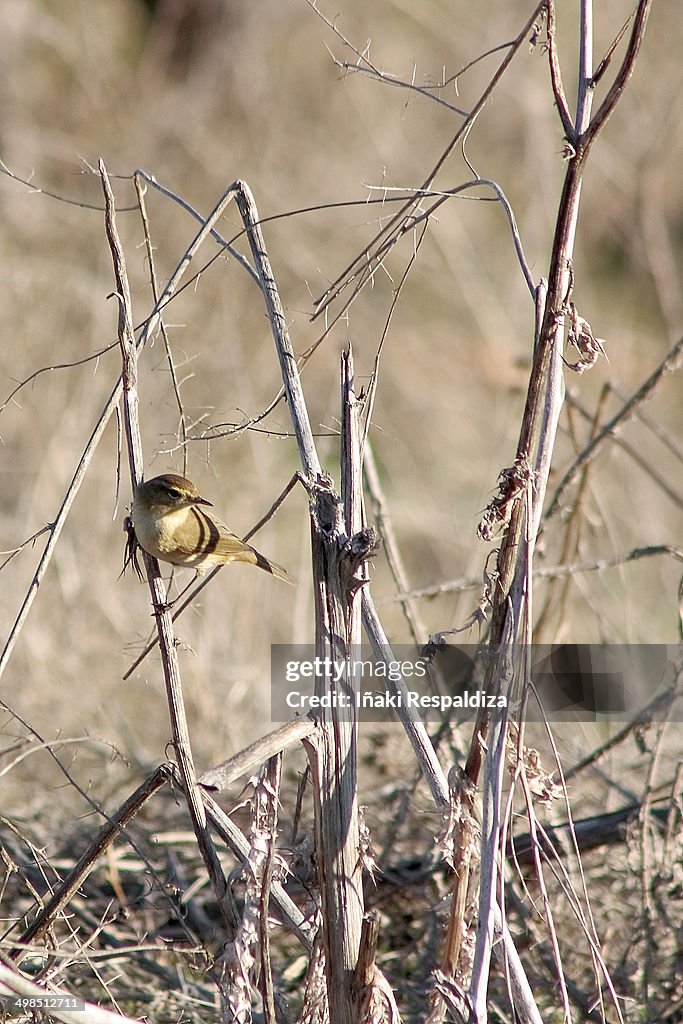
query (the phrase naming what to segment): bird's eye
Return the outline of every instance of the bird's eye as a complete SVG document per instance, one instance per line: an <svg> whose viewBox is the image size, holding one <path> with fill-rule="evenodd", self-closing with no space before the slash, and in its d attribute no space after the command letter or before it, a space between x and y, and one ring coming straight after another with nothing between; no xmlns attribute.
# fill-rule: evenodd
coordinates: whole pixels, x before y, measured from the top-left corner
<svg viewBox="0 0 683 1024"><path fill-rule="evenodd" d="M167 490L168 495L174 500L179 500L182 496L181 492L177 489L170 486Z"/></svg>

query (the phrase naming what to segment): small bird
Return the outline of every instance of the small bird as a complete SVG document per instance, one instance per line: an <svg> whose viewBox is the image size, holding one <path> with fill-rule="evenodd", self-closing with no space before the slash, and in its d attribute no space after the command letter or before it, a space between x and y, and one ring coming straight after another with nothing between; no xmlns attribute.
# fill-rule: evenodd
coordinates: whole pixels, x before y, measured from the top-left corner
<svg viewBox="0 0 683 1024"><path fill-rule="evenodd" d="M269 560L249 544L245 543L214 515L204 510L204 506L213 507L211 502L201 496L192 481L175 474L164 474L139 484L134 493L132 512L134 530L137 541L146 552L159 560L178 566L194 568L202 574L219 565L234 561L251 563L288 582L293 582L284 568Z"/></svg>

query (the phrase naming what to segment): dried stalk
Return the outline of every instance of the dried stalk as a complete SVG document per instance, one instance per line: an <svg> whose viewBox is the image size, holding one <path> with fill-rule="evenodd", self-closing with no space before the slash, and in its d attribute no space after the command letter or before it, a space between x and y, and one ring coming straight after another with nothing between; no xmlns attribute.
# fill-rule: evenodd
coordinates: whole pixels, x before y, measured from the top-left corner
<svg viewBox="0 0 683 1024"><path fill-rule="evenodd" d="M144 557L160 643L160 649L174 745L189 811L197 841L229 933L237 925L237 918L230 890L208 828L205 811L196 779L182 691L177 653L171 619L157 561L145 552ZM138 413L137 374L137 350L133 328L132 309L124 256L116 228L113 193L104 164L100 159L99 168L105 200L105 221L107 237L111 248L119 305L119 338L122 354L122 378L125 426L133 489L143 478L143 458Z"/></svg>
<svg viewBox="0 0 683 1024"><path fill-rule="evenodd" d="M297 366L264 242L253 197L245 182L238 182L236 200L248 232L249 241L262 286L281 369L302 463L307 477L305 481L314 503L320 503L320 492L325 490ZM397 713L412 745L416 758L438 808L445 811L449 805L448 783L424 724L417 712L404 701ZM362 624L377 659L386 663L396 661L367 587L361 589ZM515 988L521 992L531 993L518 953L498 907L495 922L503 937L507 964ZM407 692L403 679L389 684L399 692Z"/></svg>
<svg viewBox="0 0 683 1024"><path fill-rule="evenodd" d="M258 979L263 998L265 1024L275 1024L275 1012L268 924L268 907L277 824L277 811L282 761L281 754L269 760L260 773L253 800L254 806L249 842L249 852L244 867L246 875L246 888L244 912L235 938L220 956L212 972L223 995L224 1008L223 1017L225 1023L250 1020L253 990Z"/></svg>
<svg viewBox="0 0 683 1024"><path fill-rule="evenodd" d="M297 363L287 328L287 322L277 289L259 221L258 212L251 192L245 181L237 181L234 186L236 190L235 198L246 229L254 263L273 333L288 405L303 467L309 481L313 482L321 475L322 469L316 450L298 370Z"/></svg>
<svg viewBox="0 0 683 1024"><path fill-rule="evenodd" d="M591 121L586 125L591 92L580 84L577 117L569 138L571 153L560 200L549 273L545 308L534 357L515 463L516 467L533 465L543 440L542 431L552 384L550 373L553 354L558 350L564 318L570 266L584 169L592 144L611 113L618 97L633 69L633 63L640 47L651 0L640 0L626 56L607 98ZM522 579L527 574L528 555L533 553L534 535L525 534L526 523L536 521L538 505L535 498L545 490L550 457L545 460L545 477L533 480L535 509L529 509L529 489L519 489L519 500L515 500L498 555L498 584L495 591L492 618L491 642L498 645L502 641L508 610L508 598L514 593L517 605ZM479 721L466 770L472 779L478 778L481 762L481 738L486 736L486 717ZM580 66L585 78L590 79L586 55L588 20L582 21L582 41L580 53ZM554 4L548 0L547 8L550 34L554 16ZM583 4L584 16L588 18L588 5ZM529 592L528 579L522 590ZM556 82L558 73L555 67L553 74Z"/></svg>
<svg viewBox="0 0 683 1024"><path fill-rule="evenodd" d="M315 729L315 724L309 717L289 722L256 741L216 767L205 772L198 781L200 786L213 792L220 792L241 776L252 773L267 760L310 735Z"/></svg>
<svg viewBox="0 0 683 1024"><path fill-rule="evenodd" d="M357 725L353 663L361 642L357 571L374 546L374 535L362 532L360 430L361 405L355 396L351 350L342 357L342 468L343 496L340 500L330 487L317 487L312 519L313 578L315 601L316 637L315 654L327 664L345 663L347 670L336 685L330 676L316 680L316 693L321 696L341 694L349 701L346 708L334 706L322 710L315 735L304 740L313 772L317 869L322 905L323 932L327 961L327 983L331 1020L351 1023L356 1017L353 980L357 962L363 913L362 872L357 794Z"/></svg>
<svg viewBox="0 0 683 1024"><path fill-rule="evenodd" d="M554 1L546 3L552 83L563 126L568 133L569 162L559 206L544 307L537 332L533 363L514 467L501 473L500 497L492 503L492 515L505 529L497 560L498 579L493 598L491 644L506 654L518 643L531 641L531 567L562 399L560 361L564 321L571 281L570 271L584 168L593 142L609 116L619 94L613 86L595 118L590 120L591 99L592 21L590 1L582 2L577 111L572 125L564 95L554 41ZM492 916L494 893L501 759L504 752L505 727L496 726L491 736L491 718L485 708L478 717L466 765L467 776L476 784L486 752L485 778L492 783L488 806L485 794L479 922L469 1000L475 1020L483 1022L487 1016L486 993L494 921ZM614 82L626 84L640 45L651 0L640 0L627 54ZM497 659L490 660L484 685L488 694L500 692L501 681ZM456 906L462 903L460 888L467 880L456 878L453 899Z"/></svg>
<svg viewBox="0 0 683 1024"><path fill-rule="evenodd" d="M348 459L344 497L351 519L347 522L340 500L322 471L315 446L295 358L264 241L254 200L245 182L238 182L236 198L247 232L252 255L261 286L274 337L288 403L311 500L311 522L316 613L316 655L345 661L359 626L355 592L350 584L360 563L373 545L366 544L366 551L354 552L347 542L353 540L352 525L360 521L360 475L358 429L350 425L359 417L352 390L352 368L348 363L343 416L348 428L344 451ZM354 1020L352 979L358 952L362 914L362 891L356 785L355 724L338 715L334 721L321 719L314 738L305 740L316 781L314 788L318 866L323 907L323 927L327 958L328 997L333 1020L342 1022ZM348 689L352 680L341 682Z"/></svg>
<svg viewBox="0 0 683 1024"><path fill-rule="evenodd" d="M582 40L580 50L580 69L583 76L579 86L576 121L568 138L570 156L559 207L550 265L545 309L535 353L515 462L515 466L532 465L542 442L541 431L551 384L550 372L552 356L561 342L568 286L583 175L592 144L609 117L621 91L631 73L641 42L652 0L640 0L633 27L627 53L613 85L596 115L588 122L591 92L586 86L590 81L586 51L589 42L590 4L583 3ZM513 508L509 526L504 535L498 559L499 583L495 596L492 618L492 643L499 643L502 638L507 597L512 590L515 574L526 559L520 556L524 543L525 515L520 501ZM544 479L534 479L535 494L542 494L547 482L548 462ZM553 24L554 10L553 0L547 0L549 26ZM471 766L473 778L478 772L476 754Z"/></svg>
<svg viewBox="0 0 683 1024"><path fill-rule="evenodd" d="M49 1010L39 1011L29 1011L34 1020L40 1014L44 1013L66 1024L73 1024L76 1013L79 1024L136 1024L136 1020L89 1003L83 1003L78 996L62 988L53 987L49 988L38 985L27 979L10 966L0 962L0 997L9 1013L8 1003L13 998L32 999L47 1007L51 997L61 997L66 1007L74 1002L80 1004L77 1011L53 1005ZM18 1008L19 1019L27 1020L28 1016L20 1016L27 1011Z"/></svg>
<svg viewBox="0 0 683 1024"><path fill-rule="evenodd" d="M478 1024L484 1024L487 1019L487 996L490 962L495 934L500 935L501 913L498 892L498 873L502 788L506 751L507 709L498 713L491 721L488 732L489 746L484 764L482 795L483 810L479 894L478 922L469 994ZM509 620L506 642L500 646L490 677L496 687L495 693L508 693L512 691L514 668L514 622ZM460 886L455 885L454 902Z"/></svg>

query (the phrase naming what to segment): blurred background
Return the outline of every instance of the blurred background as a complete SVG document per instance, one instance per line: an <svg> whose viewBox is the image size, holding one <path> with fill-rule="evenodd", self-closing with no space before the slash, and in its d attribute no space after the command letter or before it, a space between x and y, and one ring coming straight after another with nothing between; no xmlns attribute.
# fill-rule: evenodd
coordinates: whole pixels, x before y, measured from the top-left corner
<svg viewBox="0 0 683 1024"><path fill-rule="evenodd" d="M1 407L2 549L9 552L54 519L77 462L120 372L118 348L83 362L116 340L117 309L98 178L90 171L101 156L114 180L137 324L152 307L143 233L130 176L139 167L205 215L234 178L248 181L265 224L265 237L297 353L317 342L326 325L311 318L315 300L373 236L393 209L365 206L366 200L421 184L463 121L454 108L471 109L503 56L498 49L443 89L437 86L480 55L516 37L531 5L347 0L325 11L336 32L304 0L233 2L190 0L7 0L0 8L1 105L0 156L12 175L0 177L2 253L0 374L3 404L19 382L48 367ZM530 363L534 311L499 203L472 201L472 194L440 206L398 300L384 346L371 437L392 522L413 587L480 575L491 547L476 539L476 523L515 451ZM119 498L115 490L120 441L113 418L96 453L2 683L2 696L46 741L79 739L73 771L85 786L109 758L114 780L163 760L170 735L160 667L153 653L125 684L122 676L153 630L148 589L130 573L120 579L124 542L121 523L131 494L125 457ZM575 303L605 343L609 360L566 382L593 415L607 381L630 395L657 366L683 329L682 102L678 5L656 4L634 77L588 162L575 257ZM278 365L260 294L239 263L223 254L174 300L165 317L188 422L187 473L236 532L243 534L262 516L300 464L282 403L256 429L206 441L215 424L238 424L264 410L280 388ZM195 751L202 769L269 730L269 643L312 640L307 501L299 488L253 542L297 577L296 590L244 565L225 570L179 622L182 668ZM550 93L546 55L541 44L523 46L469 134L467 157L480 176L496 180L512 204L534 280L546 274L564 166L562 129ZM642 462L614 444L604 447L588 474L578 558L586 562L647 545L680 543L682 483L677 455L637 419L621 432ZM662 556L573 578L543 640L674 643L677 638L678 563ZM359 384L367 384L397 284L413 252L409 234L306 365L303 381L322 459L338 481L339 353L352 341ZM140 401L147 476L183 469L178 410L163 345L159 337L140 359ZM198 229L179 205L149 188L147 203L158 278L164 282ZM4 642L35 570L45 536L4 565L0 593ZM473 610L481 592L470 590L419 603L426 633L459 626ZM411 640L381 553L371 583L388 633L396 644ZM645 412L680 449L680 382L674 375L662 383ZM562 419L551 491L591 431L577 413ZM607 0L596 6L596 61L607 51L633 5ZM11 773L20 788L40 778L46 808L58 777L48 756L33 755ZM565 86L573 107L576 25L568 12L559 27ZM443 165L434 185L448 190L473 177L457 148ZM561 556L564 527L557 518L547 532L540 558L552 566ZM342 69L360 59L340 34L391 80ZM219 227L227 238L239 233L238 211L231 205ZM601 423L622 405L614 392L599 406ZM192 266L199 271L218 250L208 242ZM5 740L23 730L6 714ZM399 85L427 86L432 98Z"/></svg>

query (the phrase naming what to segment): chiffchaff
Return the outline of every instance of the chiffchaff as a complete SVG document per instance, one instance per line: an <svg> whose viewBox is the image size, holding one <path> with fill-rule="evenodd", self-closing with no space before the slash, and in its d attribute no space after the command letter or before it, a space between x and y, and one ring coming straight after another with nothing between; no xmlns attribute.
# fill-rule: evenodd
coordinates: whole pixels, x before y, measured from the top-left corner
<svg viewBox="0 0 683 1024"><path fill-rule="evenodd" d="M217 566L233 561L252 563L279 578L291 583L291 578L282 567L270 561L249 545L245 543L214 515L206 511L203 506L212 507L212 503L200 496L194 484L184 477L173 474L165 474L141 483L135 490L132 511L133 524L137 541L146 552L159 560L178 566L194 568L201 574Z"/></svg>

